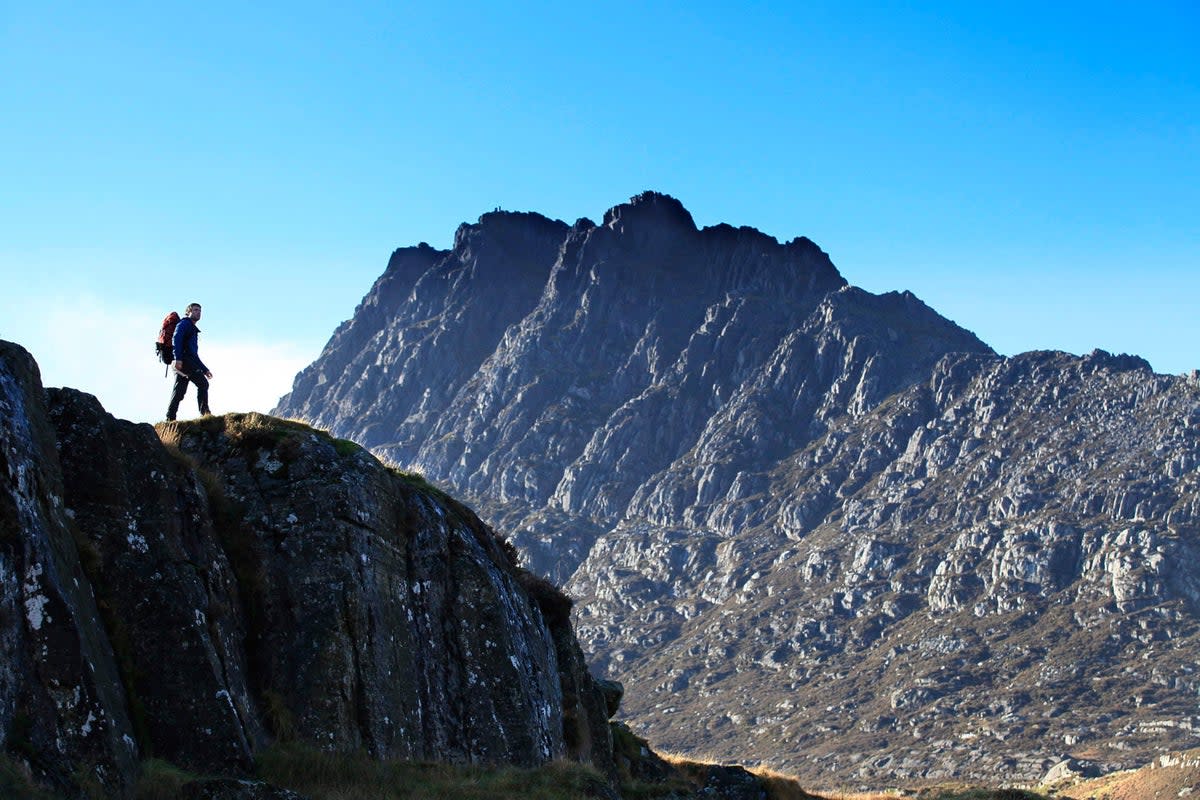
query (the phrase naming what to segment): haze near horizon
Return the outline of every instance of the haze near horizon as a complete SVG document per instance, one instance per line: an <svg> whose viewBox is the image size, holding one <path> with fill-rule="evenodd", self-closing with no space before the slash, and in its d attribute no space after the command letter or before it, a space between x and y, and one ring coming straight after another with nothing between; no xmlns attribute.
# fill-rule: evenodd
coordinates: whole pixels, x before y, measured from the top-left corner
<svg viewBox="0 0 1200 800"><path fill-rule="evenodd" d="M381 274L392 249L424 241L447 248L457 225L497 206L565 219L593 217L647 188L677 196L700 224L752 225L781 240L807 235L827 252L849 282L874 292L907 289L1006 355L1032 349L1128 352L1143 356L1161 373L1197 368L1194 298L1200 289L1200 101L1199 10L1192 4L1020 4L997 8L933 2L908 10L883 3L607 4L601 11L546 3L324 7L317 4L181 7L15 3L0 12L0 97L13 123L0 130L0 276L0 335L31 350L48 383L94 392L113 414L144 422L161 419L168 389L150 346L162 314L197 300L205 305L203 356L214 370L213 410L269 410Z"/></svg>

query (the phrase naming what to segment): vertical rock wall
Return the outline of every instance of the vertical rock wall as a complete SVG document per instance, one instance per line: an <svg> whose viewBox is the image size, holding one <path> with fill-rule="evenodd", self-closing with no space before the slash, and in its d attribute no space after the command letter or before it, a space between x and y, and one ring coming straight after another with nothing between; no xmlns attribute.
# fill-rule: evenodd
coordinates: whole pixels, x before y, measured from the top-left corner
<svg viewBox="0 0 1200 800"><path fill-rule="evenodd" d="M138 754L117 667L92 591L80 563L56 455L54 431L47 417L38 369L31 356L18 346L0 342L0 526L0 681L0 740L7 751L21 755L37 778L61 788L84 782L116 795L127 790Z"/></svg>
<svg viewBox="0 0 1200 800"><path fill-rule="evenodd" d="M266 740L251 693L244 654L245 625L235 577L214 527L207 494L190 466L164 449L152 427L115 419L90 395L68 389L50 389L48 395L66 487L65 502L85 540L91 562L89 570L115 650L127 680L133 721L147 754L196 770L248 770L254 753Z"/></svg>

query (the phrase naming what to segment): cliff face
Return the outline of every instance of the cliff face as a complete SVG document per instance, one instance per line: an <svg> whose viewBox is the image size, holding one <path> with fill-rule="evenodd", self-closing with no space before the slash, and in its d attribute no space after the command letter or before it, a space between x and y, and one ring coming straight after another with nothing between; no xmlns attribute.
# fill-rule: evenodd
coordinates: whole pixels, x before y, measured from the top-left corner
<svg viewBox="0 0 1200 800"><path fill-rule="evenodd" d="M528 765L569 757L614 769L607 721L615 692L591 678L569 623L569 600L516 565L514 552L468 509L417 478L388 469L359 447L300 425L257 415L237 415L152 427L113 419L91 396L70 389L43 391L33 359L16 345L0 342L0 610L0 743L41 781L67 791L91 781L111 797L127 794L143 757L157 756L199 772L238 773L271 741L297 739L334 751L365 750L379 757Z"/></svg>
<svg viewBox="0 0 1200 800"><path fill-rule="evenodd" d="M673 198L647 192L609 211L600 225L582 219L570 227L532 215L492 213L461 229L451 252L425 252L425 271L390 269L277 409L280 414L310 418L454 489L512 535L533 570L568 582L584 647L632 686L624 704L636 728L658 744L717 757L758 760L810 776L1035 778L1068 754L1113 767L1136 765L1195 733L1196 576L1199 390L1194 380L1155 375L1139 358L1035 352L1005 359L908 293L873 295L846 284L823 252L805 238L782 244L749 228L698 228Z"/></svg>
<svg viewBox="0 0 1200 800"><path fill-rule="evenodd" d="M137 751L114 653L100 619L96 599L79 560L75 528L64 498L63 475L57 467L56 437L44 401L36 366L24 351L0 341L0 475L5 490L0 493L0 695L0 738L7 749L24 755L33 769L65 782L77 765L90 765L93 779L110 792L126 791L136 764Z"/></svg>

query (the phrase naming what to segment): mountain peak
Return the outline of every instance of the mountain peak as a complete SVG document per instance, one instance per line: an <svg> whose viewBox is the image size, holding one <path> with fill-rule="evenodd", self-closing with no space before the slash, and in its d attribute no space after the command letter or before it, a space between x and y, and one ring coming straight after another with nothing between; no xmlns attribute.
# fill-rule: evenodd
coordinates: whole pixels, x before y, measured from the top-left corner
<svg viewBox="0 0 1200 800"><path fill-rule="evenodd" d="M621 222L628 223L632 222L667 225L672 227L685 226L695 231L696 227L692 216L679 200L669 195L654 191L645 191L633 197L626 203L612 207L604 214L603 225L612 227Z"/></svg>
<svg viewBox="0 0 1200 800"><path fill-rule="evenodd" d="M551 219L537 212L506 211L498 208L480 215L476 223L462 223L456 231L454 239L454 250L461 251L468 247L470 242L481 237L487 237L504 240L528 237L563 236L569 227L560 220Z"/></svg>

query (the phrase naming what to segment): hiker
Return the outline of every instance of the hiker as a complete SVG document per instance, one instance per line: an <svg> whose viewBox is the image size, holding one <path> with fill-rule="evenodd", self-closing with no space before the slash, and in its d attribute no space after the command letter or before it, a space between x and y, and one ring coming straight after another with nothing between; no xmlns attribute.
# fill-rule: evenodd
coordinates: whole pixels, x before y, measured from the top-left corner
<svg viewBox="0 0 1200 800"><path fill-rule="evenodd" d="M196 325L202 314L201 304L191 303L187 307L183 316L175 327L173 338L174 368L176 375L170 402L166 416L167 420L175 420L179 405L185 395L189 382L196 384L199 413L203 415L210 414L208 399L209 381L213 375L198 357L198 335L200 331Z"/></svg>

